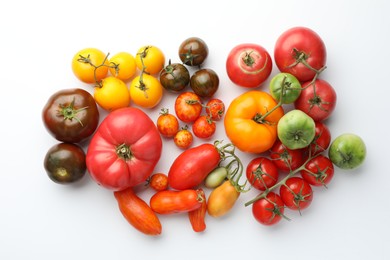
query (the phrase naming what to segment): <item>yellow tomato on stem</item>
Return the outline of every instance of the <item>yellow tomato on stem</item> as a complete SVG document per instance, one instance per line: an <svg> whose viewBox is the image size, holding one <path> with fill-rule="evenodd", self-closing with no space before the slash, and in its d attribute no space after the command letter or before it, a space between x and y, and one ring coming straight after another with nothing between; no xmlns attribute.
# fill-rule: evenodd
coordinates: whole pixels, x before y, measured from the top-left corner
<svg viewBox="0 0 390 260"><path fill-rule="evenodd" d="M96 83L100 81L107 76L109 63L107 59L107 55L100 50L95 48L86 48L81 50L75 54L72 60L72 69L75 76L80 80L85 83Z"/></svg>
<svg viewBox="0 0 390 260"><path fill-rule="evenodd" d="M134 56L129 53L125 52L119 52L110 58L109 61L110 68L109 68L111 75L112 75L124 81L128 80L135 75L137 67L136 64Z"/></svg>
<svg viewBox="0 0 390 260"><path fill-rule="evenodd" d="M137 105L144 108L152 108L156 106L161 101L163 93L163 88L161 84L158 79L153 76L144 73L134 78L130 86L130 95L133 102Z"/></svg>
<svg viewBox="0 0 390 260"><path fill-rule="evenodd" d="M136 64L139 69L149 74L155 74L160 73L160 71L164 68L165 62L165 57L163 53L158 47L154 46L142 46L138 51L136 55Z"/></svg>
<svg viewBox="0 0 390 260"><path fill-rule="evenodd" d="M130 102L130 96L128 88L126 84L121 80L112 76L110 76L103 79L95 88L94 96L95 100L99 106L106 110L111 111L116 109L125 107L129 106Z"/></svg>

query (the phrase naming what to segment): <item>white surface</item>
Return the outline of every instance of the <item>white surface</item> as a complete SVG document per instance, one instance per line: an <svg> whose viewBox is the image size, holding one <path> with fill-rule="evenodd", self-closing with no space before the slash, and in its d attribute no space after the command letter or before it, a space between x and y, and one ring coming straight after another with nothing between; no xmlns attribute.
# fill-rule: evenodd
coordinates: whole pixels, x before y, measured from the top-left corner
<svg viewBox="0 0 390 260"><path fill-rule="evenodd" d="M1 45L1 121L0 224L0 259L83 259L134 259L138 257L162 259L203 259L228 257L232 259L321 259L389 259L388 242L390 211L388 193L390 180L388 166L388 110L386 106L390 93L388 83L388 65L390 58L388 49L389 1L248 1L244 0L231 2L207 1L80 1L74 2L39 1L9 1L2 3L0 21ZM328 189L315 189L314 200L310 208L301 215L287 211L292 220L269 228L258 224L252 216L251 209L242 205L257 193L242 194L232 213L221 219L207 218L207 231L201 234L193 233L185 214L162 217L163 233L160 237L148 237L133 229L120 214L112 193L97 186L87 176L76 186L60 186L50 181L43 168L43 159L48 149L57 142L44 129L41 119L41 109L50 95L61 88L80 87L91 90L89 86L81 84L72 74L70 62L75 52L86 47L96 47L112 54L121 51L128 51L134 54L142 45L151 44L161 47L167 58L178 61L177 50L181 41L190 36L199 36L207 42L210 53L205 67L213 68L220 76L220 88L216 95L227 103L244 90L229 82L224 67L227 53L238 43L253 42L263 45L272 55L274 42L284 30L297 25L311 27L324 39L328 53L328 68L321 76L334 86L338 95L338 105L328 124L334 137L345 132L354 132L365 140L368 151L367 159L362 167L352 172L337 170L334 179ZM155 171L167 171L174 158L180 151L169 141L164 141L164 153ZM160 107L165 106L173 110L173 94L166 94L159 108L149 111L152 119L156 119ZM221 121L215 138L226 139ZM142 192L141 196L148 201L149 192ZM245 164L252 157L242 154ZM267 90L266 83L261 89Z"/></svg>

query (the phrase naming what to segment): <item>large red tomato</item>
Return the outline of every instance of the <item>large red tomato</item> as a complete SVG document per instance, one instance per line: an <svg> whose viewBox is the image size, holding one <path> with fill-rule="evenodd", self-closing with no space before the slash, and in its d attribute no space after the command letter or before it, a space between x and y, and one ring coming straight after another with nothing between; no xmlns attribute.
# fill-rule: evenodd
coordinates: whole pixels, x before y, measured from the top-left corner
<svg viewBox="0 0 390 260"><path fill-rule="evenodd" d="M261 46L256 44L247 43L238 45L232 49L228 56L226 63L226 67L227 73L231 81L236 84L240 86L245 87L252 88L260 86L269 76L272 70L272 59L267 51Z"/></svg>
<svg viewBox="0 0 390 260"><path fill-rule="evenodd" d="M324 43L318 34L309 28L303 27L294 27L284 32L277 40L274 50L274 56L275 62L280 71L289 73L295 76L301 82L313 79L317 72L326 66L326 48Z"/></svg>
<svg viewBox="0 0 390 260"><path fill-rule="evenodd" d="M100 125L93 136L89 145L86 157L87 169L94 180L99 184L106 188L114 190L120 190L137 185L144 182L151 174L161 155L162 147L162 142L161 137L154 123L142 110L131 107L126 107L110 112Z"/></svg>

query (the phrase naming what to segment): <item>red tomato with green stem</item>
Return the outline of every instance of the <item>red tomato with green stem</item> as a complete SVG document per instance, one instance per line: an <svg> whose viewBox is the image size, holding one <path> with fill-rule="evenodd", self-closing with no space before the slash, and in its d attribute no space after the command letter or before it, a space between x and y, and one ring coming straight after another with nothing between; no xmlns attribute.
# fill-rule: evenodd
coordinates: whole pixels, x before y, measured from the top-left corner
<svg viewBox="0 0 390 260"><path fill-rule="evenodd" d="M247 166L246 171L246 176L250 184L257 189L263 191L270 187L271 187L277 183L279 174L277 168L271 160L265 157L258 157L251 160Z"/></svg>
<svg viewBox="0 0 390 260"><path fill-rule="evenodd" d="M315 123L315 135L314 139L310 145L309 144L310 154L312 156L314 156L325 151L329 146L331 141L331 134L329 129L324 123L317 121Z"/></svg>
<svg viewBox="0 0 390 260"><path fill-rule="evenodd" d="M311 187L308 182L301 178L297 177L291 177L286 180L285 184L280 187L280 196L285 205L289 208L293 210L298 210L299 212L304 209L308 207L311 203L313 198L313 192Z"/></svg>
<svg viewBox="0 0 390 260"><path fill-rule="evenodd" d="M196 119L192 126L192 130L195 136L199 138L205 139L209 138L213 136L216 130L216 123L207 115L202 115Z"/></svg>
<svg viewBox="0 0 390 260"><path fill-rule="evenodd" d="M285 206L282 200L279 195L273 192L269 192L266 197L260 199L256 201L252 205L252 213L255 219L260 223L264 225L269 225L267 226L273 225L279 222L283 218L281 217L287 218L283 215Z"/></svg>
<svg viewBox="0 0 390 260"><path fill-rule="evenodd" d="M304 157L303 150L301 149L297 149L293 150L289 149L282 144L280 140L277 140L274 144L270 150L270 155L271 159L275 165L278 169L285 172L289 172L296 169L301 166L304 162Z"/></svg>
<svg viewBox="0 0 390 260"><path fill-rule="evenodd" d="M259 86L268 78L271 73L272 69L272 60L269 54L266 49L261 46L257 44L248 43L244 43L236 46L232 49L228 55L226 63L226 69L228 76L232 82L241 87L254 88Z"/></svg>
<svg viewBox="0 0 390 260"><path fill-rule="evenodd" d="M223 116L225 112L225 106L222 100L215 98L213 98L208 101L205 107L206 113L215 121L219 121Z"/></svg>
<svg viewBox="0 0 390 260"><path fill-rule="evenodd" d="M310 185L317 186L325 186L325 187L329 184L332 179L334 175L334 167L332 162L329 158L321 154L314 157L308 162L305 164L305 168L300 172L303 179L305 179Z"/></svg>
<svg viewBox="0 0 390 260"><path fill-rule="evenodd" d="M202 111L202 103L200 97L196 94L192 92L183 92L177 96L174 107L177 117L182 121L186 123L191 123L195 121L200 115Z"/></svg>
<svg viewBox="0 0 390 260"><path fill-rule="evenodd" d="M162 135L169 138L174 137L179 130L179 124L178 120L174 115L170 114L168 109L164 108L161 111L159 116L157 120L157 128Z"/></svg>

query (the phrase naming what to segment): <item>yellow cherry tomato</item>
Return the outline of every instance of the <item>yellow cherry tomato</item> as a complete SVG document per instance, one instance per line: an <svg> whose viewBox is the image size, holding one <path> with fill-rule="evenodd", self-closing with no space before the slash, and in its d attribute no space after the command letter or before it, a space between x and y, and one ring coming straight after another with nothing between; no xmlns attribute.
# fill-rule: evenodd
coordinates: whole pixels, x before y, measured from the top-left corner
<svg viewBox="0 0 390 260"><path fill-rule="evenodd" d="M121 108L129 106L130 102L130 96L128 88L126 84L121 80L112 76L110 76L103 79L100 84L95 87L94 97L96 102L100 106L104 109L110 111Z"/></svg>
<svg viewBox="0 0 390 260"><path fill-rule="evenodd" d="M134 77L137 68L134 56L129 53L125 52L120 52L112 56L109 60L110 67L109 69L111 74L121 80L125 81L129 80L133 75Z"/></svg>
<svg viewBox="0 0 390 260"><path fill-rule="evenodd" d="M101 50L94 48L86 48L81 50L75 54L72 60L72 68L73 72L78 79L85 83L95 83L100 81L107 76L109 63L106 56Z"/></svg>
<svg viewBox="0 0 390 260"><path fill-rule="evenodd" d="M130 86L130 95L133 102L137 105L144 108L153 108L161 101L163 93L163 88L161 84L158 79L153 76L144 73L134 78Z"/></svg>
<svg viewBox="0 0 390 260"><path fill-rule="evenodd" d="M149 74L155 74L160 73L160 71L164 68L165 62L165 57L163 53L158 47L154 46L142 46L138 51L136 55L136 64L138 68L142 71L143 68L146 68L143 70Z"/></svg>

